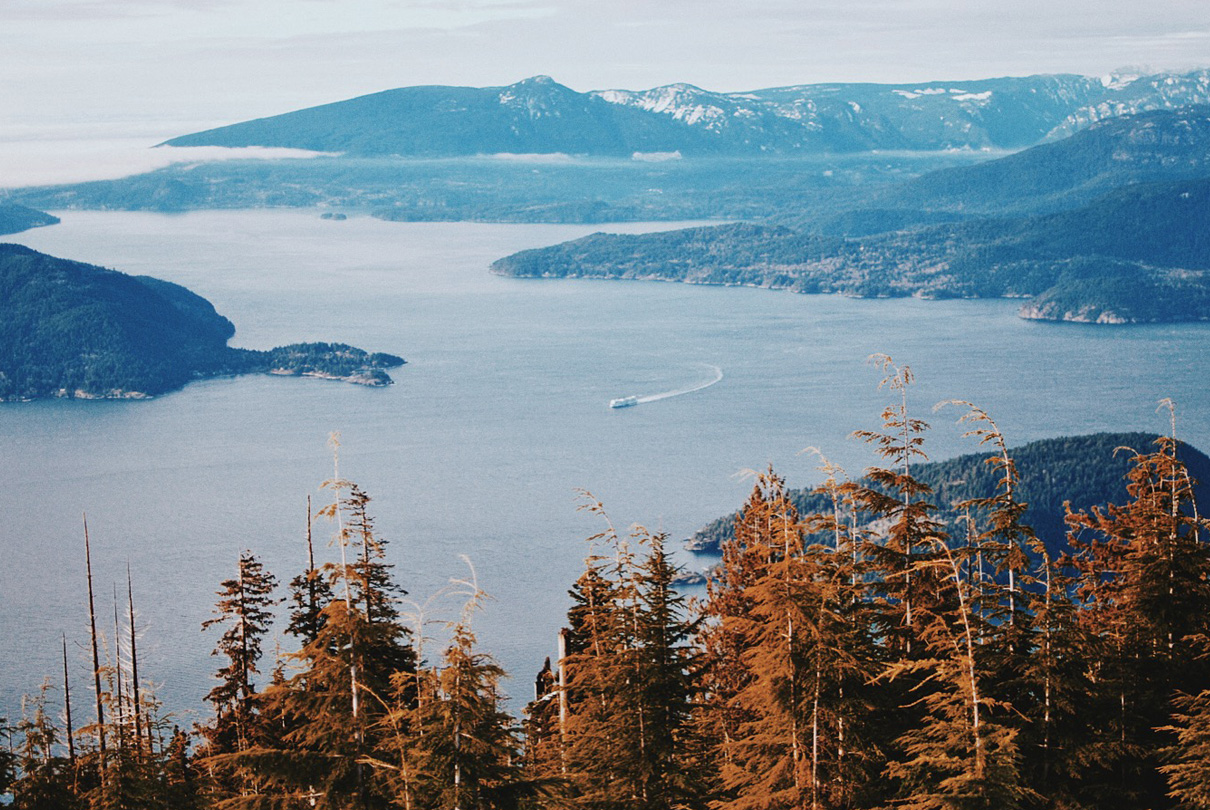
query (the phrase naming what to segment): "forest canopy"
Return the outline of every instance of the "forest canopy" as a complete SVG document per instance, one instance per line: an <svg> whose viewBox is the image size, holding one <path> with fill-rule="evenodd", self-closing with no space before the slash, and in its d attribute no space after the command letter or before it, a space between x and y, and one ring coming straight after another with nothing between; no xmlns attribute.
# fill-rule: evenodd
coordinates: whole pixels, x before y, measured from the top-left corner
<svg viewBox="0 0 1210 810"><path fill-rule="evenodd" d="M872 448L879 462L856 481L823 459L824 480L809 499L793 497L776 471L759 472L702 597L691 602L677 588L666 536L638 526L619 532L601 502L583 492L582 508L598 524L582 574L573 582L557 660L544 662L522 722L505 710L500 667L477 643L473 621L486 602L472 568L447 591L463 602L440 649L426 649L422 606L409 602L369 508L370 496L336 470L325 486L332 500L307 514L334 521L338 561L317 561L309 521L306 565L283 589L250 548L240 553L207 621L218 662L210 718L190 731L173 727L138 665L133 588L121 647L100 657L93 623L95 707L65 697L61 723L49 681L7 728L10 746L0 748L0 776L16 807L235 808L679 808L978 809L1205 810L1210 757L1210 532L1187 459L1205 459L1179 443L1173 430L1125 452L1124 489L1107 504L1067 510L1063 544L1047 546L1032 526L1016 459L990 413L970 403L954 403L993 483L949 506L964 518L947 525L936 506L941 489L926 481L928 424L913 411L910 369L879 357L890 399L879 428L854 434ZM267 659L263 642L276 617L295 644Z"/></svg>

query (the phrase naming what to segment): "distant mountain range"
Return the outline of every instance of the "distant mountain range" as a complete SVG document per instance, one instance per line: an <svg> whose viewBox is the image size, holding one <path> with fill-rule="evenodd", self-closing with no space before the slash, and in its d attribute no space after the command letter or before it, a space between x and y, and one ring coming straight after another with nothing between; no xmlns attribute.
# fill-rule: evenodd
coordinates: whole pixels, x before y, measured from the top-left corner
<svg viewBox="0 0 1210 810"><path fill-rule="evenodd" d="M1199 105L1173 110L1154 111L1107 119L1062 140L1045 144L978 165L931 172L875 196L873 203L880 206L902 206L920 210L941 210L971 214L1040 213L1077 207L1113 189L1136 183L1210 177L1210 106Z"/></svg>
<svg viewBox="0 0 1210 810"><path fill-rule="evenodd" d="M1207 320L1210 308L1210 69L1182 74L1106 77L1048 76L910 85L812 85L722 95L679 84L648 91L576 92L542 76L502 88L404 88L173 139L170 145L285 146L340 153L311 160L243 161L183 165L120 180L5 192L0 199L34 207L178 210L270 206L321 207L404 221L600 222L634 220L726 219L739 224L641 236L597 236L498 260L494 272L529 277L645 278L871 296L1027 297L1023 317L1101 323ZM511 160L484 155L517 153Z"/></svg>
<svg viewBox="0 0 1210 810"><path fill-rule="evenodd" d="M262 352L226 346L235 330L231 322L217 313L209 301L179 285L149 277L136 277L92 265L56 258L16 244L0 244L0 401L55 397L84 398L140 398L170 391L192 380L220 375L259 372L329 377L369 385L386 385L392 381L383 369L404 363L393 355L368 353L344 344L311 343L290 345Z"/></svg>
<svg viewBox="0 0 1210 810"><path fill-rule="evenodd" d="M687 156L841 153L882 150L1017 149L1072 134L1100 120L1142 111L1210 103L1210 69L1181 74L1115 75L1097 79L1071 74L891 85L846 83L802 85L737 93L715 93L687 84L675 84L643 91L617 90L578 92L542 75L507 86L480 88L437 86L406 87L178 137L166 142L170 146L284 147L367 156L447 157L505 153L628 156L634 153L678 153Z"/></svg>

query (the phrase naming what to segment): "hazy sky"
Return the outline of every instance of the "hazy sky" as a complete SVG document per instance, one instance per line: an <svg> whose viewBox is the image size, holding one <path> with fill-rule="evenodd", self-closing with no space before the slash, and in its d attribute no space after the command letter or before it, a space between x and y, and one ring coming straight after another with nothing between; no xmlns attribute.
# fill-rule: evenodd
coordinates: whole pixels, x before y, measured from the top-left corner
<svg viewBox="0 0 1210 810"><path fill-rule="evenodd" d="M1160 70L1210 65L1210 0L663 0L0 0L0 138L168 136L196 129L411 84L502 85L542 72L576 89L643 88L681 80L715 90L736 90L821 81L918 81L1066 71L1098 76L1123 65L1148 65Z"/></svg>

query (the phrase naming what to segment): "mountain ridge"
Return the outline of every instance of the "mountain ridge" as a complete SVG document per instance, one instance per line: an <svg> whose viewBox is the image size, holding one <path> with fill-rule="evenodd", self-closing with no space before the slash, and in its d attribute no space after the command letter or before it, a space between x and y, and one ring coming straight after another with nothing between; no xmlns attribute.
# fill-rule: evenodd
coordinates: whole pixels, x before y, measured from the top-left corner
<svg viewBox="0 0 1210 810"><path fill-rule="evenodd" d="M403 87L180 136L164 142L172 146L277 146L360 155L445 156L508 153L560 153L616 156L639 152L679 152L689 155L824 153L895 149L920 150L1021 148L1077 131L1105 118L1157 108L1210 103L1210 69L1118 80L1061 74L896 84L848 83L802 84L732 93L712 92L684 82L639 91L614 89L579 92L542 75L508 85L482 88L438 85Z"/></svg>
<svg viewBox="0 0 1210 810"><path fill-rule="evenodd" d="M806 212L790 225L729 225L632 236L594 235L575 241L505 257L492 264L493 272L517 276L647 279L723 285L746 285L808 293L837 293L868 297L1033 297L1020 313L1026 318L1109 324L1208 320L1210 310L1210 107L1150 112L1102 123L1062 142L1041 145L995 161L928 174L891 189L848 201L848 206L814 222ZM897 205L890 209L862 208L872 203Z"/></svg>

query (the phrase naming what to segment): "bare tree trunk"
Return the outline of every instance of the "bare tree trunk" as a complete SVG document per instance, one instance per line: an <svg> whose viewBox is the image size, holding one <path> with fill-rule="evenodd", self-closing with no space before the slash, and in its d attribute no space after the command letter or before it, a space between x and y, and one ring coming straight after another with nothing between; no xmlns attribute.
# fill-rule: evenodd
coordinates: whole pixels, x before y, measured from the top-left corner
<svg viewBox="0 0 1210 810"><path fill-rule="evenodd" d="M116 728L117 746L120 753L124 745L124 738L123 727L126 721L125 714L121 664L120 657L120 641L118 603L116 588L116 583L114 583L113 591L114 622L114 659L116 690Z"/></svg>
<svg viewBox="0 0 1210 810"><path fill-rule="evenodd" d="M70 689L68 674L66 641L64 633L62 639L63 667L63 676L65 711L66 733L70 767L73 772L73 782L76 764L74 746L74 732L72 719Z"/></svg>
<svg viewBox="0 0 1210 810"><path fill-rule="evenodd" d="M132 582L130 570L128 563L128 605L129 609L131 664L132 692L132 701L134 724L134 740L136 755L141 757L141 744L142 734L140 688L138 675L135 618L133 603Z"/></svg>
<svg viewBox="0 0 1210 810"><path fill-rule="evenodd" d="M307 526L306 533L308 560L307 573L308 605L308 615L313 623L317 614L316 573L313 548L312 517L312 505L311 496L307 495ZM312 634L312 638L318 631L317 627L307 628Z"/></svg>
<svg viewBox="0 0 1210 810"><path fill-rule="evenodd" d="M106 751L106 743L101 681L95 613L95 608L90 551L90 544L86 514L83 520L85 545L91 643L92 654L99 753L99 764L100 780L104 783Z"/></svg>

